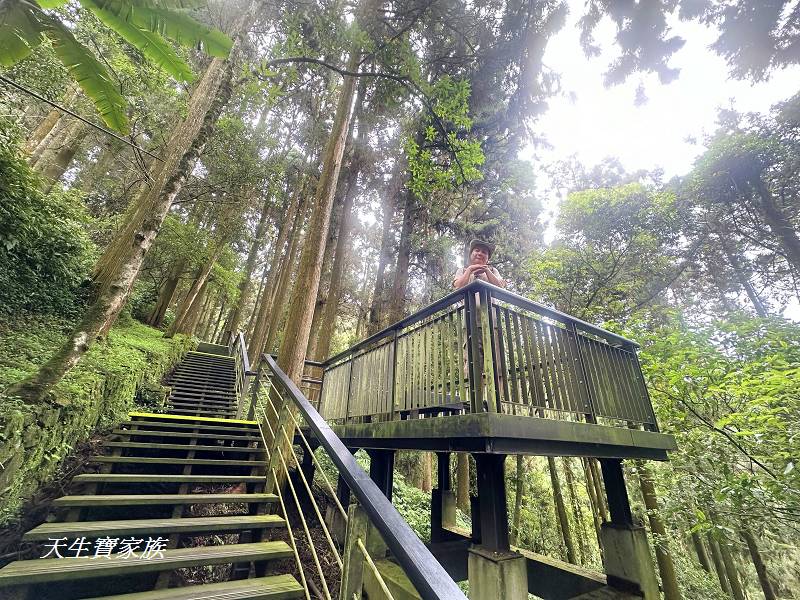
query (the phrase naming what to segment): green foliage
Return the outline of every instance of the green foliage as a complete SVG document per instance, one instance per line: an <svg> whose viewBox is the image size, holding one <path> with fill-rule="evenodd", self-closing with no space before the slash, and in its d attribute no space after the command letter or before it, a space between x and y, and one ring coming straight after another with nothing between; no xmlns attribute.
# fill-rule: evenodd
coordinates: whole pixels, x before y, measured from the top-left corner
<svg viewBox="0 0 800 600"><path fill-rule="evenodd" d="M0 123L0 313L10 314L23 310L47 313L70 314L76 307L76 292L85 280L97 251L86 232L89 219L79 194L56 189L45 195L40 190L40 181L27 165L19 151L19 141L9 127Z"/></svg>
<svg viewBox="0 0 800 600"><path fill-rule="evenodd" d="M42 9L59 7L66 3L61 1L7 0L0 4L0 65L11 66L25 58L46 38L50 40L57 56L83 91L93 102L107 126L121 133L129 133L126 103L106 69L88 48L79 42L57 14ZM200 47L211 56L226 57L233 42L222 33L204 26L182 11L188 5L195 7L197 3L180 0L80 0L82 6L93 13L103 22L139 51L178 80L189 81L192 76L189 67L175 52L166 39L187 47Z"/></svg>
<svg viewBox="0 0 800 600"><path fill-rule="evenodd" d="M467 136L473 121L468 117L469 108L470 86L467 80L456 80L444 75L426 91L432 100L431 108L435 117L427 112L423 139L407 139L404 150L407 157L410 176L409 187L419 198L424 198L436 191L451 191L468 182L480 179L482 174L479 168L485 160L479 140Z"/></svg>
<svg viewBox="0 0 800 600"><path fill-rule="evenodd" d="M0 486L5 491L0 506L0 523L7 523L14 518L22 502L55 472L61 462L79 442L86 440L98 428L107 428L117 423L133 408L138 389L146 390L142 397L152 403L158 394L161 379L191 346L191 340L182 335L166 340L159 331L137 323L113 328L105 342L93 346L81 363L53 388L52 401L34 405L21 404L0 394L0 462L4 467L0 475ZM12 325L0 323L0 390L32 373L66 337L71 329L71 323L62 319L33 319L17 318Z"/></svg>

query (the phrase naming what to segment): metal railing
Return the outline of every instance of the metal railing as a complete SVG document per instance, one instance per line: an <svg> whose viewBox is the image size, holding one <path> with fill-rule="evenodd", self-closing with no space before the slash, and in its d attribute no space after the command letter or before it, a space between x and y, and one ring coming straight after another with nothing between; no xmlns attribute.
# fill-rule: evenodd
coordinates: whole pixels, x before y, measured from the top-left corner
<svg viewBox="0 0 800 600"><path fill-rule="evenodd" d="M313 595L326 600L350 600L361 598L369 574L388 599L393 597L389 586L382 576L378 563L390 552L421 597L427 600L465 600L463 593L377 486L365 472L301 391L277 365L273 357L264 354L254 375L250 405L261 427L268 458L272 489L277 495L289 529L289 535L302 585L309 600ZM339 543L317 500L313 473L320 473L321 486L331 500L331 510L347 531ZM343 506L317 455L320 450L324 452L358 504ZM298 542L310 551L313 564L303 565L299 557ZM296 518L294 529L289 517L290 513Z"/></svg>
<svg viewBox="0 0 800 600"><path fill-rule="evenodd" d="M239 332L235 337L231 337L228 344L229 355L234 357L236 369L236 379L235 384L238 410L237 411L237 418L241 419L244 418L252 419L252 408L248 410L246 407L250 382L249 376L251 375L250 366L243 332Z"/></svg>
<svg viewBox="0 0 800 600"><path fill-rule="evenodd" d="M494 412L533 417L594 422L623 426L638 425L653 431L658 428L636 353L635 342L482 281L475 281L324 362L320 412L328 421L349 422L393 420L419 415L444 416L463 413Z"/></svg>

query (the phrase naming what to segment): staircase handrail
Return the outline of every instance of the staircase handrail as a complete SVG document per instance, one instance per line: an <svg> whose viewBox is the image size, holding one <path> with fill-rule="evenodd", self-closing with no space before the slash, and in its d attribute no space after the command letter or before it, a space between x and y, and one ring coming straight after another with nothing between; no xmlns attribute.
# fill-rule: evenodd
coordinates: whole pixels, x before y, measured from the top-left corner
<svg viewBox="0 0 800 600"><path fill-rule="evenodd" d="M356 461L353 455L336 435L296 385L277 364L270 355L262 354L262 363L266 363L277 382L290 398L319 443L325 450L342 478L365 511L372 525L377 529L386 545L422 598L426 600L467 600L458 586L375 483Z"/></svg>

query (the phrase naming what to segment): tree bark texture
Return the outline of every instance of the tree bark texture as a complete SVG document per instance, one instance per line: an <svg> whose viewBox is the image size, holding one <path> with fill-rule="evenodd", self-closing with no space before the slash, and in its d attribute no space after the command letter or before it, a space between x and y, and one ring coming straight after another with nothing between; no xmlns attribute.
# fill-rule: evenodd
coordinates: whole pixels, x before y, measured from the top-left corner
<svg viewBox="0 0 800 600"><path fill-rule="evenodd" d="M381 329L386 320L386 289L387 285L386 270L392 258L392 251L394 244L394 231L392 225L396 208L397 198L403 186L404 169L400 167L402 161L398 161L393 172L391 180L384 197L384 202L382 222L382 233L378 264L374 289L368 315L368 333L375 333Z"/></svg>
<svg viewBox="0 0 800 600"><path fill-rule="evenodd" d="M728 544L726 540L720 540L718 543L727 578L731 589L732 595L735 600L745 600L745 594L739 579L735 563Z"/></svg>
<svg viewBox="0 0 800 600"><path fill-rule="evenodd" d="M654 482L649 468L644 461L637 461L636 465L644 504L646 508L651 531L654 537L655 551L664 594L665 600L680 600L681 596L674 565L668 544L666 531L663 521L660 516Z"/></svg>
<svg viewBox="0 0 800 600"><path fill-rule="evenodd" d="M547 457L553 493L556 514L559 524L566 553L566 558L569 563L577 564L576 553L568 518L565 506L560 482L554 457Z"/></svg>
<svg viewBox="0 0 800 600"><path fill-rule="evenodd" d="M728 581L720 550L714 537L708 534L707 539L715 571L719 581L722 591L726 594L730 596L732 595L731 588Z"/></svg>
<svg viewBox="0 0 800 600"><path fill-rule="evenodd" d="M357 188L356 181L358 174L358 169L353 169L349 175L348 187L346 191L339 233L336 244L331 272L330 284L322 316L315 347L315 353L310 356L322 361L328 357L341 295L344 270L347 260L354 217L353 206Z"/></svg>
<svg viewBox="0 0 800 600"><path fill-rule="evenodd" d="M523 455L516 455L516 462L515 487L515 497L513 514L512 519L512 525L510 538L511 544L518 544L521 516L521 510L525 487L524 459Z"/></svg>
<svg viewBox="0 0 800 600"><path fill-rule="evenodd" d="M457 453L456 478L457 485L456 492L456 500L457 508L461 510L464 514L469 514L470 510L470 469L469 454L465 453Z"/></svg>
<svg viewBox="0 0 800 600"><path fill-rule="evenodd" d="M266 338L264 344L263 351L272 352L283 321L284 316L287 312L286 302L290 295L292 284L293 276L297 268L298 256L300 249L303 245L303 230L309 208L308 204L304 204L297 213L290 240L287 259L281 266L276 284L273 289L270 304L271 308L266 331Z"/></svg>
<svg viewBox="0 0 800 600"><path fill-rule="evenodd" d="M413 194L410 190L406 190L403 222L401 232L397 258L387 320L389 324L401 319L405 313L405 297L408 280L411 251L411 236L414 219L414 199Z"/></svg>
<svg viewBox="0 0 800 600"><path fill-rule="evenodd" d="M279 354L279 366L295 383L300 384L316 298L320 279L324 246L327 236L332 206L347 135L355 88L355 78L344 77L338 102L333 127L324 153L322 173L317 187L309 229L299 266L298 278L299 284L295 287L290 304L286 330ZM354 48L349 57L347 70L354 71L358 66L360 51Z"/></svg>
<svg viewBox="0 0 800 600"><path fill-rule="evenodd" d="M750 530L745 528L741 530L741 534L746 543L759 580L759 583L765 596L765 600L776 600L777 596L769 576L766 565L761 554L756 538Z"/></svg>
<svg viewBox="0 0 800 600"><path fill-rule="evenodd" d="M263 204L260 217L254 235L249 252L241 282L239 285L239 295L230 312L227 320L228 322L227 329L231 336L235 335L239 328L244 310L249 302L250 292L252 288L252 278L258 257L265 240L269 214L270 199L266 199Z"/></svg>
<svg viewBox="0 0 800 600"><path fill-rule="evenodd" d="M695 549L700 565L706 572L711 573L712 571L712 567L702 538L698 532L692 532L691 535L692 542Z"/></svg>
<svg viewBox="0 0 800 600"><path fill-rule="evenodd" d="M786 259L796 274L800 274L800 240L795 229L780 206L776 202L771 192L759 177L755 182L755 190L761 201L761 208L766 221L772 232L780 242Z"/></svg>
<svg viewBox="0 0 800 600"><path fill-rule="evenodd" d="M728 261L734 273L736 279L745 291L756 312L760 317L765 318L769 316L764 304L750 281L749 277L742 265L739 258L723 235L719 235L718 238Z"/></svg>
<svg viewBox="0 0 800 600"><path fill-rule="evenodd" d="M147 323L154 327L161 327L166 313L174 298L182 274L186 267L186 259L181 259L172 266L165 281L161 286L156 303L147 319Z"/></svg>
<svg viewBox="0 0 800 600"><path fill-rule="evenodd" d="M294 227L303 192L303 183L297 187L292 197L289 207L281 224L274 249L271 263L267 273L261 300L255 310L257 314L252 334L248 346L250 364L256 364L258 358L263 351L270 319L275 283L279 277L281 258L285 263L288 259L289 247L284 254L284 247Z"/></svg>

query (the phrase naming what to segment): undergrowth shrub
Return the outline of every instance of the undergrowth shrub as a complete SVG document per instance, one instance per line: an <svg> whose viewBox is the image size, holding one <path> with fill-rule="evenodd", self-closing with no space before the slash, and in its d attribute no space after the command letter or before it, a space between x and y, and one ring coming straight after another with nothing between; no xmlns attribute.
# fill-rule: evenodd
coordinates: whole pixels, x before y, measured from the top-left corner
<svg viewBox="0 0 800 600"><path fill-rule="evenodd" d="M82 286L96 257L96 248L86 231L90 218L78 193L62 191L58 185L49 194L42 193L40 177L28 166L20 149L20 138L15 129L0 117L0 316L26 311L46 314L73 315L83 296Z"/></svg>

